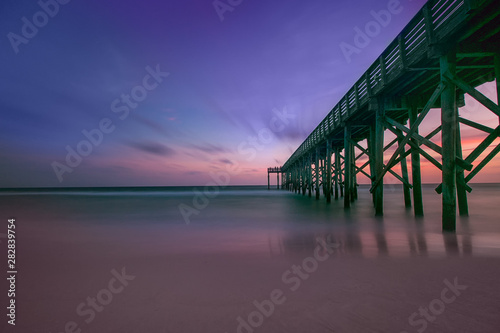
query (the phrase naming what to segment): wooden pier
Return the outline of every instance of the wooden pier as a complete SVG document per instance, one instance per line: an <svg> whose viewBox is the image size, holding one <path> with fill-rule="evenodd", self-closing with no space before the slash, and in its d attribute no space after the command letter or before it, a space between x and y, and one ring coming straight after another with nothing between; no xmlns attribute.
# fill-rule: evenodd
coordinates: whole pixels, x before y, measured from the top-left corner
<svg viewBox="0 0 500 333"><path fill-rule="evenodd" d="M442 197L442 227L444 231L455 231L457 207L460 215L468 216L467 193L472 191L469 183L500 150L499 144L481 160L477 160L500 135L500 126L489 127L475 122L458 113L458 108L464 106L464 93L468 94L494 114L500 117L500 106L474 88L497 79L497 98L500 94L498 82L500 75L500 0L429 0L397 37L343 97L297 149L281 168L268 168L268 189L269 174L275 172L282 175L282 188L309 196L319 199L321 191L327 202L343 197L346 209L357 199L357 175L365 175L370 181L375 215L383 215L383 196L384 176L389 173L402 183L405 207L413 207L415 216L422 216L424 212L422 193L420 159L425 158L442 172L442 183L435 189ZM462 151L461 126L467 126L485 132L485 139L467 155ZM433 108L441 109L441 121L431 133L424 134L419 130L421 123ZM385 145L384 134L388 129L396 138ZM441 146L431 140L439 133ZM393 153L386 158L384 152L390 149ZM409 172L408 160L411 160L411 183ZM441 157L437 159L430 154L429 150Z"/></svg>
<svg viewBox="0 0 500 333"><path fill-rule="evenodd" d="M282 167L270 167L272 168L268 168L268 189L270 189L270 174L272 173L276 173L277 175L277 189L281 188L280 187L280 174L284 175L283 174L281 168ZM283 180L282 183L283 184L284 184ZM284 188L284 187L285 186L281 187Z"/></svg>

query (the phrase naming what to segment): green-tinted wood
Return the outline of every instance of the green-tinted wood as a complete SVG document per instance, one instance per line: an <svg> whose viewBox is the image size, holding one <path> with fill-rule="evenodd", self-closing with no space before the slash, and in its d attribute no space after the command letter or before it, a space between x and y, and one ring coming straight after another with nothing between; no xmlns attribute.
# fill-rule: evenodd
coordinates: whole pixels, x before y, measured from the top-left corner
<svg viewBox="0 0 500 333"><path fill-rule="evenodd" d="M373 183L374 188L375 200L375 216L383 216L383 189L384 163L384 129L385 107L384 103L380 103L380 104L376 112L375 127L374 135L375 135L374 141L375 165L375 174L378 175L378 179Z"/></svg>
<svg viewBox="0 0 500 333"><path fill-rule="evenodd" d="M456 227L456 165L455 161L456 153L456 127L458 123L456 108L456 88L453 82L444 78L448 73L454 76L455 72L456 59L454 54L450 52L448 55L440 56L441 78L445 84L445 88L441 95L441 114L442 136L442 145L443 149L442 158L442 231L455 231Z"/></svg>
<svg viewBox="0 0 500 333"><path fill-rule="evenodd" d="M352 179L351 172L352 168L351 167L351 161L352 163L351 154L352 150L350 149L351 145L351 130L349 125L344 126L344 174L345 172L344 179L344 208L349 208L351 204L351 183Z"/></svg>
<svg viewBox="0 0 500 333"><path fill-rule="evenodd" d="M412 175L413 194L414 216L424 216L422 191L421 178L420 155L418 150L411 146ZM416 120L418 115L418 111L415 105L410 105L409 113L410 123L410 127L412 127ZM417 145L416 139L412 139L413 143ZM418 134L418 128L416 132Z"/></svg>

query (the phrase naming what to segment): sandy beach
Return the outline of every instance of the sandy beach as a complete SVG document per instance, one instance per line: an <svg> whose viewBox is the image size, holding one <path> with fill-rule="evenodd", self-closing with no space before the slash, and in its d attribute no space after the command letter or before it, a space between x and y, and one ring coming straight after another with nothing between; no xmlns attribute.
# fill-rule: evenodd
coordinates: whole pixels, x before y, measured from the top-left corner
<svg viewBox="0 0 500 333"><path fill-rule="evenodd" d="M461 230L455 235L448 236L429 230L415 221L375 220L361 206L350 212L351 223L343 215L330 223L303 223L299 213L288 224L277 220L280 204L305 205L301 209L317 208L315 202L286 192L274 192L266 199L275 200L266 220L256 219L253 224L243 223L245 207L259 200L260 192L253 195L224 195L213 201L202 221L195 221L191 224L173 223L176 204L186 198L177 196L167 200L163 197L145 198L61 197L44 198L25 196L6 199L3 203L16 202L11 208L17 209L18 259L16 328L3 322L2 332L342 332L497 332L500 325L500 291L496 282L500 267L499 248L494 224L488 234L473 229L468 234ZM268 207L262 206L260 211L245 217L251 220L265 213ZM135 211L138 222L122 211ZM237 208L227 210L227 200L231 200ZM20 208L31 204L29 212Z"/></svg>

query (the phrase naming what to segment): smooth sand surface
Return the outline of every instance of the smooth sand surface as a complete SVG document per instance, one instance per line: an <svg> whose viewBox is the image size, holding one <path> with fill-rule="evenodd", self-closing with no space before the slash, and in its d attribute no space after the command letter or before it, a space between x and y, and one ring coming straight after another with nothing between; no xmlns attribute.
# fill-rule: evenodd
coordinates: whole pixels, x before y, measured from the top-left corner
<svg viewBox="0 0 500 333"><path fill-rule="evenodd" d="M162 332L406 332L498 332L500 325L500 289L498 281L500 266L500 258L447 253L434 257L417 254L399 257L384 254L370 258L362 254L347 251L348 241L340 238L337 248L303 280L295 291L290 290L296 284L283 281L283 274L294 265L302 265L305 258L314 257L314 251L319 245L322 258L329 253L319 244L329 236L319 234L309 242L295 242L289 251L269 250L275 248L258 241L231 245L227 239L217 238L217 232L201 228L152 226L141 228L136 227L63 225L49 229L35 225L19 226L19 236L18 313L15 329L2 321L2 332L63 332L68 322L75 322L78 327L68 326L77 332ZM135 278L120 292L112 295L111 301L88 323L89 316L79 316L75 309L83 302L109 287L113 269L119 271L123 268ZM410 326L409 317L421 307L426 307L436 299L441 299L446 279L453 283L454 279L467 288L443 309L439 309L440 301L434 301L438 313L424 324ZM269 300L272 290L282 290L281 304L276 305L272 314L259 323L259 315L254 315L259 327L239 328L238 316L248 322L249 315L256 310L255 301ZM445 293L450 299L454 294Z"/></svg>

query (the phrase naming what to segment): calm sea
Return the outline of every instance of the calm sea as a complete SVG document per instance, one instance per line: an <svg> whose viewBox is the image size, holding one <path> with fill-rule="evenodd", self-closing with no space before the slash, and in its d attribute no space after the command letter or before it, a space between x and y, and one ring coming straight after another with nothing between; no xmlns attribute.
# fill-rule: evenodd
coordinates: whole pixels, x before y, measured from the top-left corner
<svg viewBox="0 0 500 333"><path fill-rule="evenodd" d="M457 218L457 234L448 235L441 232L441 197L434 192L435 185L424 185L424 218L416 219L413 215L413 210L405 210L401 188L394 186L385 191L384 217L375 219L368 187L361 185L359 189L359 197L349 210L343 210L343 199L327 204L323 196L318 200L283 190L271 189L261 186L239 186L216 189L205 195L202 187L113 188L10 190L1 190L0 195L0 210L4 219L15 218L23 227L24 237L56 239L66 232L72 235L65 240L78 239L79 235L86 240L94 239L128 239L135 242L140 235L164 241L168 248L186 252L231 252L268 253L272 255L280 255L292 252L309 252L315 247L317 237L329 237L340 245L340 252L368 257L381 256L446 256L451 255L500 256L500 184L472 184L473 192L468 195L470 216L466 218ZM0 230L1 236L5 237L4 230Z"/></svg>

